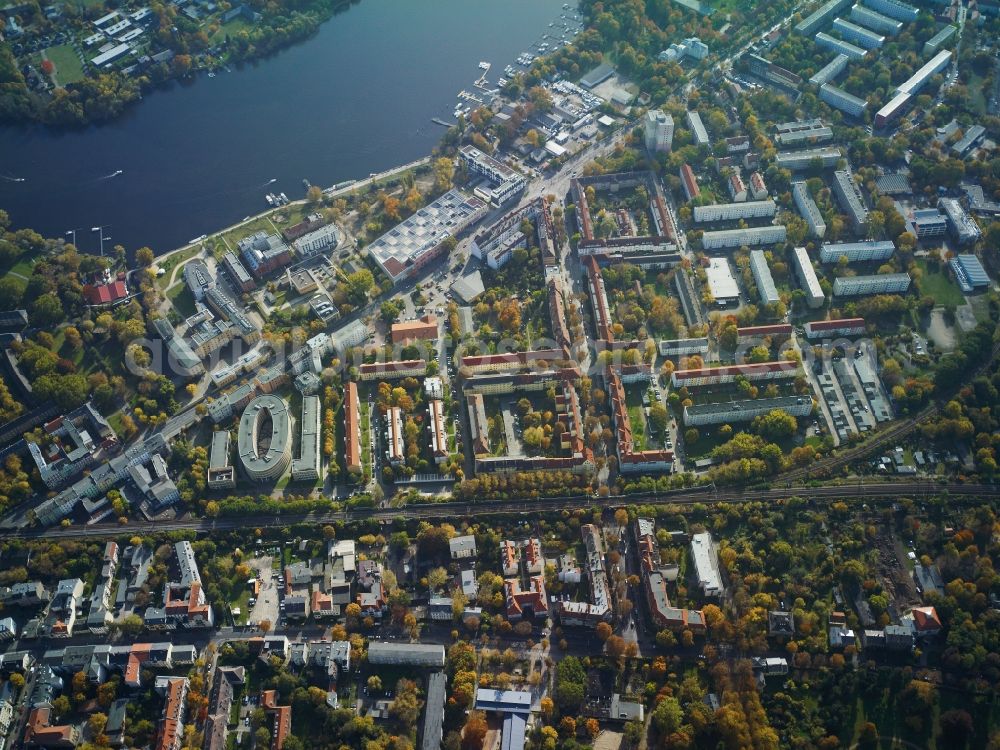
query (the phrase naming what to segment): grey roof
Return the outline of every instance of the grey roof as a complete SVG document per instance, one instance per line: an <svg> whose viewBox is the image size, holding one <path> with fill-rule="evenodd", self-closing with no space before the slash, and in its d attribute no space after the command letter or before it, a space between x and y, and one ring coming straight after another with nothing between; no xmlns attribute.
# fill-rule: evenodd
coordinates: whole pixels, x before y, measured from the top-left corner
<svg viewBox="0 0 1000 750"><path fill-rule="evenodd" d="M428 677L421 744L422 750L440 750L443 734L444 704L445 706L447 678L443 672L435 672Z"/></svg>

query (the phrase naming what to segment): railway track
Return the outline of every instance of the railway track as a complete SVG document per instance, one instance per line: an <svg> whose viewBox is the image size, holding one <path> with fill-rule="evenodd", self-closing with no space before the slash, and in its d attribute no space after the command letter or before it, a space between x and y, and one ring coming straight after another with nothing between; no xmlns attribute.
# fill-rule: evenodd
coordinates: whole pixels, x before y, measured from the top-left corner
<svg viewBox="0 0 1000 750"><path fill-rule="evenodd" d="M272 528L306 523L319 525L337 522L353 522L371 520L384 523L399 519L443 520L490 515L521 514L595 508L613 508L625 505L690 505L696 503L778 502L793 497L802 497L814 501L860 498L882 499L904 497L927 497L944 493L959 497L1000 498L1000 485L919 482L860 482L851 484L818 486L791 486L762 489L719 488L707 486L665 492L621 496L533 498L501 501L465 502L456 501L382 510L362 509L289 515L266 515L121 525L113 524L32 530L6 534L7 538L48 539L112 538L127 534L152 534L173 531L192 531L206 534L243 528Z"/></svg>

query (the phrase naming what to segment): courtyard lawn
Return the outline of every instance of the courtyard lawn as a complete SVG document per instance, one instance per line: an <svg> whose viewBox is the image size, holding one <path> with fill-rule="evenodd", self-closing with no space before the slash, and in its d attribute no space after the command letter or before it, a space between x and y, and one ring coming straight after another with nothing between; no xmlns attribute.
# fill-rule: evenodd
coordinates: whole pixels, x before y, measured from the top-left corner
<svg viewBox="0 0 1000 750"><path fill-rule="evenodd" d="M646 449L646 427L642 405L628 405L628 411L635 451L642 451Z"/></svg>
<svg viewBox="0 0 1000 750"><path fill-rule="evenodd" d="M69 84L83 80L86 76L83 66L75 49L70 44L65 44L46 49L43 54L48 59L55 65L55 76L60 86L64 87Z"/></svg>
<svg viewBox="0 0 1000 750"><path fill-rule="evenodd" d="M917 259L917 265L923 273L920 284L922 294L932 296L938 305L951 306L960 306L966 301L958 287L947 275L944 271L935 272L930 270L925 259Z"/></svg>

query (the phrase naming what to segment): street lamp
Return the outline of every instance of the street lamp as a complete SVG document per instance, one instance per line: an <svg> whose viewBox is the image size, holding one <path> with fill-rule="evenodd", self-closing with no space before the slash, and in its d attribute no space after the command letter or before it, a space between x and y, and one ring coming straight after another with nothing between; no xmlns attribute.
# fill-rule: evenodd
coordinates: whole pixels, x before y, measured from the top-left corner
<svg viewBox="0 0 1000 750"><path fill-rule="evenodd" d="M90 231L99 233L100 248L100 252L102 257L104 256L103 244L105 240L109 240L112 238L104 235L103 230L110 227L112 225L102 225L100 226L92 227Z"/></svg>
<svg viewBox="0 0 1000 750"><path fill-rule="evenodd" d="M76 239L76 231L84 231L83 228L73 228L64 232L64 236L71 236L72 240L72 244L76 247L77 246Z"/></svg>

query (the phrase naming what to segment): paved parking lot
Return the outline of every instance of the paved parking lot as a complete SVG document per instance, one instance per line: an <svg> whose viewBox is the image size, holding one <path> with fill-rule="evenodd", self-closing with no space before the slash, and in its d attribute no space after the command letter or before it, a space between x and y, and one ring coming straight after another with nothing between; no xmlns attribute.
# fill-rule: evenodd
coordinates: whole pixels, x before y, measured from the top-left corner
<svg viewBox="0 0 1000 750"><path fill-rule="evenodd" d="M272 570L272 558L268 556L251 559L248 564L261 579L261 586L256 602L249 612L248 623L257 623L267 619L273 626L279 622L279 602L277 582Z"/></svg>

